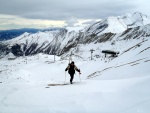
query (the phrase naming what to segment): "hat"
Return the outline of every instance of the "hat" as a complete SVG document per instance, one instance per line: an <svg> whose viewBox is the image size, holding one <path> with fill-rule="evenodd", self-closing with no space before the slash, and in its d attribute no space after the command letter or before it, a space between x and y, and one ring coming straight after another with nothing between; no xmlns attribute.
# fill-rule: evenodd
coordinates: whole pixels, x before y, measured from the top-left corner
<svg viewBox="0 0 150 113"><path fill-rule="evenodd" d="M71 64L74 64L74 61L72 61Z"/></svg>

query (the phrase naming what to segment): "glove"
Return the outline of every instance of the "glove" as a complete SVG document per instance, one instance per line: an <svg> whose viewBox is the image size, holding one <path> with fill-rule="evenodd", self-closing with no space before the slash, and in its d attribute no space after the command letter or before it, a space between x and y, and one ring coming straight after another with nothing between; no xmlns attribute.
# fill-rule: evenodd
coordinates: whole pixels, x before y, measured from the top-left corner
<svg viewBox="0 0 150 113"><path fill-rule="evenodd" d="M81 74L80 69L78 70L79 72L79 74Z"/></svg>

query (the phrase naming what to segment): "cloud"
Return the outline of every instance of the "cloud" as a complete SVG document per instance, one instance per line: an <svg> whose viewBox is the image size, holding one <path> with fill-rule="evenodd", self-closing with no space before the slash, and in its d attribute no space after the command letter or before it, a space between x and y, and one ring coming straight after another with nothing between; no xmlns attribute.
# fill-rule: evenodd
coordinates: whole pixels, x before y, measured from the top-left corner
<svg viewBox="0 0 150 113"><path fill-rule="evenodd" d="M150 15L149 11L150 9L149 5L150 1L148 0L96 0L1 0L0 3L0 29L4 29L5 25L11 27L10 25L14 26L23 27L34 26L32 27L52 26L50 25L57 26L62 26L65 24L64 23L70 26L75 26L73 25L79 23L77 22L80 20L91 20L91 24L93 20L101 19L105 18L109 16L118 16L122 15L126 13L132 13L136 11L138 11L148 15ZM74 19L65 19L71 17L72 17L73 15ZM86 24L90 23L90 21L86 23ZM78 21L77 21L76 17L77 18L79 19Z"/></svg>
<svg viewBox="0 0 150 113"><path fill-rule="evenodd" d="M104 18L110 15L114 15L114 16L123 14L127 12L129 12L139 7L137 6L136 1L139 1L137 0L107 0L103 1L99 0L57 0L1 0L0 9L0 14L4 14L20 16L20 17L32 19L40 19L59 20L64 20L69 17L73 16L78 18L81 19L97 19Z"/></svg>
<svg viewBox="0 0 150 113"><path fill-rule="evenodd" d="M65 25L66 23L68 27L74 27L75 25L75 24L79 23L77 19L78 18L72 17L70 18L65 21Z"/></svg>
<svg viewBox="0 0 150 113"><path fill-rule="evenodd" d="M64 21L54 21L48 20L34 19L30 19L22 18L17 16L7 15L1 15L0 13L0 30L11 29L27 28L47 28L55 26L56 27L60 27L64 26Z"/></svg>
<svg viewBox="0 0 150 113"><path fill-rule="evenodd" d="M97 20L91 20L84 22L81 24L87 24L85 25L93 24L97 22Z"/></svg>

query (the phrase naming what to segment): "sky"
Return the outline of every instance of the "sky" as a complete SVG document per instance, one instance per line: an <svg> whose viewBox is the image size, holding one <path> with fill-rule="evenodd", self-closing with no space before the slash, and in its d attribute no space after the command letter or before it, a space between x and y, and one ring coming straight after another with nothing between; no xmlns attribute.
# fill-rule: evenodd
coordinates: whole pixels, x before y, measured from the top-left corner
<svg viewBox="0 0 150 113"><path fill-rule="evenodd" d="M147 15L149 16L150 6L149 8L150 1L148 0L103 0L105 1L99 0L0 0L0 30L7 29L29 28L43 28L54 27L71 26L85 24L94 22L97 20L103 19L108 17L111 16L118 16L123 15L127 13L132 13L137 11Z"/></svg>

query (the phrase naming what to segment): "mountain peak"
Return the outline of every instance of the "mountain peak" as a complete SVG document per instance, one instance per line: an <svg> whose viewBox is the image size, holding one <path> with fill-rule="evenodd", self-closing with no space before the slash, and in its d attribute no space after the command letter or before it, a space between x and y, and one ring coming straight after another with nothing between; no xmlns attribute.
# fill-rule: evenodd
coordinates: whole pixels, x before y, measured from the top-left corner
<svg viewBox="0 0 150 113"><path fill-rule="evenodd" d="M138 17L139 18L143 17L147 17L148 19L148 16L140 12L137 11L133 13L127 13L121 16L119 16L117 17L125 18Z"/></svg>
<svg viewBox="0 0 150 113"><path fill-rule="evenodd" d="M134 15L143 16L147 16L146 17L148 16L140 12L137 11L132 14Z"/></svg>
<svg viewBox="0 0 150 113"><path fill-rule="evenodd" d="M133 28L138 26L142 26L146 25L150 23L150 18L147 16L139 12L135 12L133 13L128 13L124 15L120 16L111 16L97 23L92 25L89 30L92 32L95 32L95 34L100 35L103 33L110 33L108 32L115 33L120 33L124 31L129 28Z"/></svg>

